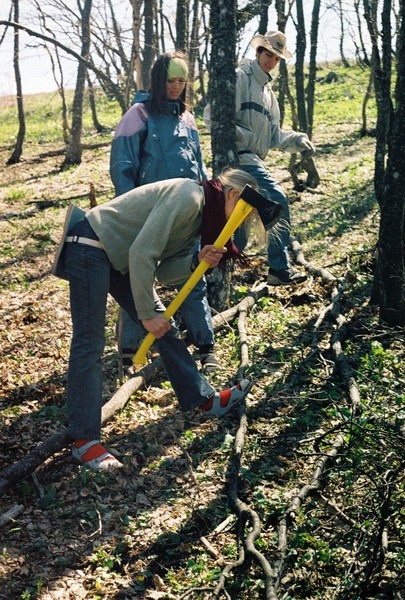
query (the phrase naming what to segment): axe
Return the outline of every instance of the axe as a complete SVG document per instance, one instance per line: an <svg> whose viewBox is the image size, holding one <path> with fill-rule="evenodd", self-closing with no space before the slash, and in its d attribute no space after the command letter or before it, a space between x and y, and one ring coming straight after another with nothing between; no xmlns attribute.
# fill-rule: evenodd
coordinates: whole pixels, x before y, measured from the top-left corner
<svg viewBox="0 0 405 600"><path fill-rule="evenodd" d="M274 203L248 185L246 185L242 191L235 207L231 215L223 229L213 244L215 248L220 248L224 246L253 209L256 208L266 230L274 226L279 219L282 208L280 204ZM168 321L175 313L204 274L211 266L207 261L203 259L183 286L178 292L163 314ZM147 361L147 354L156 337L152 334L148 333L142 342L133 359L134 365L144 365Z"/></svg>

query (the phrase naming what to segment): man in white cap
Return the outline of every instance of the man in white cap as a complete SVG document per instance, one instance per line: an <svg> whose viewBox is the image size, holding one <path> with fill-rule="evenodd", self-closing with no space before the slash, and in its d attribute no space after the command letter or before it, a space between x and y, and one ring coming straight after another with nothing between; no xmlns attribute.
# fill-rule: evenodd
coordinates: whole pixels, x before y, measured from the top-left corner
<svg viewBox="0 0 405 600"><path fill-rule="evenodd" d="M250 44L256 51L256 59L243 62L237 72L236 97L237 145L240 163L239 167L254 176L258 182L262 193L273 201L282 205L282 227L278 227L269 237L268 252L269 271L267 280L270 285L290 285L302 282L306 279L306 275L297 271L290 266L288 251L291 224L288 198L272 177L263 162L271 148L278 148L285 151L315 153L315 148L305 133L293 131L284 131L280 129L280 112L276 97L271 88L272 77L270 73L277 65L281 59L291 58L291 53L287 50L285 34L280 31L271 31L263 35L255 35ZM235 243L241 251L247 243L246 230L243 226L235 233Z"/></svg>

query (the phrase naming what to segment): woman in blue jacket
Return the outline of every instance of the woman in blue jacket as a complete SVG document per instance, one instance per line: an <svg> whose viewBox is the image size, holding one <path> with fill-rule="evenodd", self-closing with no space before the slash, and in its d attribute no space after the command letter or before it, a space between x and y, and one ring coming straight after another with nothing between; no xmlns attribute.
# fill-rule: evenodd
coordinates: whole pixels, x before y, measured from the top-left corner
<svg viewBox="0 0 405 600"><path fill-rule="evenodd" d="M203 180L207 178L202 156L197 127L193 116L186 108L186 87L188 68L184 55L179 52L160 54L152 68L150 92L139 92L136 96L133 105L121 119L116 129L112 145L110 163L110 172L117 196L142 185L168 179L179 177ZM208 304L206 282L204 277L182 305L182 316L192 343L199 349L201 364L205 371L214 369L218 364L214 352L214 334L211 319L211 312ZM122 348L124 355L132 356L139 343L143 333L126 314L124 322Z"/></svg>

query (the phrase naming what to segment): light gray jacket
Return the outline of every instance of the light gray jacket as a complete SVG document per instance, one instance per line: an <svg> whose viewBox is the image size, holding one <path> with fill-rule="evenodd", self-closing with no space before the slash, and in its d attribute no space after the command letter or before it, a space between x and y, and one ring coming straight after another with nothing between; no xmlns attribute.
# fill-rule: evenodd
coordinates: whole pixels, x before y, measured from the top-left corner
<svg viewBox="0 0 405 600"><path fill-rule="evenodd" d="M271 86L272 77L261 69L256 59L244 61L237 70L236 96L237 147L239 152L249 152L253 154L240 154L240 164L250 164L258 159L251 155L256 155L264 160L271 148L276 148L293 153L302 151L302 139L308 139L306 134L293 131L284 131L280 129L280 114L278 102Z"/></svg>
<svg viewBox="0 0 405 600"><path fill-rule="evenodd" d="M205 199L203 188L192 179L176 178L138 187L104 204L91 209L85 216L101 241L114 269L124 273L129 271L132 293L139 318L143 320L155 317L154 285L155 277L162 283L174 285L182 282L191 275L191 264L195 244L200 235L202 220L202 211Z"/></svg>

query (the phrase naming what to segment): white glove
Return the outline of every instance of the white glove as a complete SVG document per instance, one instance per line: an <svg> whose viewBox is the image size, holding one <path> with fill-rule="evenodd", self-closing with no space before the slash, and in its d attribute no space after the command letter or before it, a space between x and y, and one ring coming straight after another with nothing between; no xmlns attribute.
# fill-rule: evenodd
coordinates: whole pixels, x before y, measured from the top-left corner
<svg viewBox="0 0 405 600"><path fill-rule="evenodd" d="M308 154L307 155L311 156L315 154L316 150L314 144L311 142L307 136L304 136L300 141L300 152L304 152Z"/></svg>

